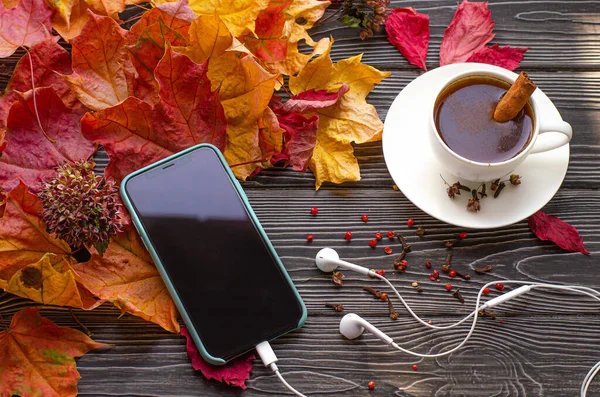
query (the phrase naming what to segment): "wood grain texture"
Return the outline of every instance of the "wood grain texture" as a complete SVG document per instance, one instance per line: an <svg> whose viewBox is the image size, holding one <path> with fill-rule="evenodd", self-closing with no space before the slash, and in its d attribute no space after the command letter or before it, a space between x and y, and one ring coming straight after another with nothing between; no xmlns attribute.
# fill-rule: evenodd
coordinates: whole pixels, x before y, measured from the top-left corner
<svg viewBox="0 0 600 397"><path fill-rule="evenodd" d="M522 64L574 128L569 170L562 189L543 210L577 226L592 254L588 256L566 252L533 236L525 220L501 229L470 231L468 238L455 248L453 267L474 276L468 282L443 276L441 282L430 282L424 262L430 259L438 270L446 252L443 243L463 230L437 221L415 207L399 192L395 191L384 162L380 142L355 147L361 168L362 181L338 186L327 185L315 193L313 175L278 169L266 170L243 185L253 207L307 305L309 314L305 328L273 342L285 377L309 396L455 396L575 396L588 369L600 359L600 305L585 297L538 290L494 310L504 323L484 318L466 347L448 357L422 360L388 349L368 334L353 342L342 339L337 330L341 315L324 306L325 302L344 303L347 312L354 312L370 320L405 347L432 353L450 349L466 333L466 326L450 331L434 332L418 325L394 299L400 318L394 322L387 317L387 307L361 290L366 285L386 290L378 281L347 272L341 289L315 268L313 258L320 247L331 246L344 258L368 267L382 268L416 313L439 324L450 323L471 312L478 289L487 281L513 279L582 285L600 289L596 260L600 251L600 137L598 133L600 101L600 0L543 0L488 2L496 25L494 43L531 48ZM182 397L187 396L275 396L290 395L257 360L246 392L205 379L193 371L185 352L185 340L158 327L105 305L91 312L77 311L77 317L95 333L95 339L115 346L90 353L78 360L80 396ZM381 34L363 42L355 31L333 22L315 29L316 37L334 36L333 57L335 61L364 51L363 61L393 73L368 96L383 119L395 95L422 72L407 63ZM392 7L412 7L431 16L432 33L427 67L434 68L443 33L457 6L457 0L392 1ZM384 241L374 250L367 245L376 231L400 231L412 245L407 273L397 274L392 269L393 256L384 255L383 246L390 245L397 254L400 244ZM4 320L31 302L5 295L0 297L0 312ZM61 325L78 327L65 308L43 308L42 313ZM0 62L0 88L4 87L21 52ZM460 288L466 301L463 306L442 288L449 281ZM428 232L425 238L419 238L405 223L411 217ZM493 272L476 276L471 269L492 263ZM104 152L96 156L99 172L108 164ZM600 395L600 381L595 381L588 396ZM420 295L410 285L415 280L425 289ZM349 244L342 237L350 229L355 237ZM365 386L370 379L378 383L373 392ZM310 215L312 205L320 208L318 217ZM313 243L306 243L307 232L316 235ZM360 221L361 214L369 214L369 223ZM131 8L124 20L138 12Z"/></svg>

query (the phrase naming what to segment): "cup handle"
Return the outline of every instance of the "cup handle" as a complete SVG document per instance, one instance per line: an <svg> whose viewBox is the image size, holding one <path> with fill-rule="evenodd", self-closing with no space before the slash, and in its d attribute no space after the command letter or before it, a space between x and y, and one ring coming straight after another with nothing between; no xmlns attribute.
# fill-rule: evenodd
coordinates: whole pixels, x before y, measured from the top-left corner
<svg viewBox="0 0 600 397"><path fill-rule="evenodd" d="M561 120L560 121L556 121L545 124L540 124L538 137L530 153L539 153L548 151L562 146L570 142L572 135L572 128L570 124Z"/></svg>

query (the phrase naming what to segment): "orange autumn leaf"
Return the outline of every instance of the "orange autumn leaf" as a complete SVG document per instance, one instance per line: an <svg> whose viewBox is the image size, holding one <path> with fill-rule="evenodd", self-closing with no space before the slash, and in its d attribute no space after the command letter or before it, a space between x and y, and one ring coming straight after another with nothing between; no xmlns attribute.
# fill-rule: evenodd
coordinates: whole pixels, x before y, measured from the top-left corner
<svg viewBox="0 0 600 397"><path fill-rule="evenodd" d="M191 25L188 32L191 45L186 47L174 47L174 50L182 54L186 55L197 63L203 63L211 57L216 57L222 54L232 45L233 39L228 29L219 16L215 16L203 15L192 21Z"/></svg>
<svg viewBox="0 0 600 397"><path fill-rule="evenodd" d="M190 6L195 13L199 16L207 15L214 16L219 16L235 38L242 35L246 29L253 32L255 28L255 21L260 11L267 7L269 0L237 0L233 1L211 0L190 0Z"/></svg>
<svg viewBox="0 0 600 397"><path fill-rule="evenodd" d="M273 94L274 87L277 82L277 76L269 73L251 56L241 56L236 52L226 52L220 56L210 60L208 74L212 84L220 88L219 93L227 121L227 143L224 154L236 177L243 180L250 176L261 162L262 156L259 140L259 130L258 121L263 115Z"/></svg>
<svg viewBox="0 0 600 397"><path fill-rule="evenodd" d="M206 72L207 68L206 64L198 65L185 56L174 53L169 47L154 71L160 88L159 93L161 101L154 107L137 98L131 97L119 105L94 113L86 113L81 122L83 134L90 140L101 143L109 156L110 161L105 170L105 175L120 179L131 172L198 143L206 142L211 143L223 151L226 140L226 125L224 111L217 92L212 91Z"/></svg>
<svg viewBox="0 0 600 397"><path fill-rule="evenodd" d="M145 28L161 21L168 27L182 35L187 41L188 37L188 31L190 24L196 17L196 16L190 8L188 4L187 0L179 0L179 1L163 4L146 12L144 12L139 20L130 28L130 32L139 36Z"/></svg>
<svg viewBox="0 0 600 397"><path fill-rule="evenodd" d="M75 283L74 276L68 265L73 263L69 246L63 241L55 238L46 232L46 226L42 219L42 203L37 196L29 192L26 185L22 183L6 195L3 215L0 219L0 287L8 292L42 303L90 309L100 303L86 290Z"/></svg>
<svg viewBox="0 0 600 397"><path fill-rule="evenodd" d="M380 71L370 66L361 63L361 54L333 64L330 58L330 50L327 51L305 67L297 76L290 78L289 86L292 93L297 94L311 89L337 91L343 82L349 85L349 91L333 106L317 110L313 113L319 116L319 125L316 145L309 166L316 179L316 190L326 181L337 183L360 180L360 174L357 161L353 154L351 143L363 143L381 139L383 125L374 107L366 103L366 95L383 79L392 73Z"/></svg>
<svg viewBox="0 0 600 397"><path fill-rule="evenodd" d="M307 32L323 15L330 2L317 0L293 0L286 10L286 15L288 27L286 56L282 59L269 61L265 62L266 69L274 73L279 73L287 75L295 75L307 64L312 57L322 54L328 49L331 43L329 38L323 38L317 42L314 42ZM299 51L298 45L301 40L313 48L311 52L306 54Z"/></svg>
<svg viewBox="0 0 600 397"><path fill-rule="evenodd" d="M53 12L44 2L44 0L21 0L12 8L5 7L4 2L0 2L0 58L4 58L13 54L15 50L21 46L29 47L45 39L51 30L51 19Z"/></svg>
<svg viewBox="0 0 600 397"><path fill-rule="evenodd" d="M268 62L281 60L286 58L288 39L291 32L291 26L294 22L292 17L287 14L287 9L293 0L272 0L267 7L259 13L255 21L255 32L244 35L240 39L242 43L257 57L262 60Z"/></svg>
<svg viewBox="0 0 600 397"><path fill-rule="evenodd" d="M71 266L77 276L78 281L94 294L102 299L110 301L121 310L157 324L171 332L179 332L179 325L177 321L177 311L168 291L135 229L131 225L127 227L112 240L102 257L92 248L92 258L87 262Z"/></svg>
<svg viewBox="0 0 600 397"><path fill-rule="evenodd" d="M46 0L50 7L54 8L57 11L52 20L52 28L62 37L66 40L69 41L79 35L90 18L89 9L88 5L85 0L70 0L63 2L63 0Z"/></svg>
<svg viewBox="0 0 600 397"><path fill-rule="evenodd" d="M77 382L81 377L77 370L74 358L82 356L91 350L108 346L94 341L84 334L71 328L58 326L51 321L39 315L39 309L33 308L22 310L13 315L10 326L7 330L0 332L0 361L2 365L0 372L0 395L28 397L38 396L51 397L73 397L77 395Z"/></svg>
<svg viewBox="0 0 600 397"><path fill-rule="evenodd" d="M283 139L282 137L285 129L281 128L276 114L268 106L264 112L262 117L258 120L259 134L259 144L262 154L262 158L268 159L274 155L279 153L282 151L283 143ZM271 162L266 162L269 167Z"/></svg>
<svg viewBox="0 0 600 397"><path fill-rule="evenodd" d="M116 105L127 98L132 89L130 80L127 76L127 72L132 73L133 68L125 45L132 44L134 36L120 27L115 21L108 17L98 16L90 12L90 17L81 34L71 41L72 45L72 63L73 75L62 75L66 82L84 105L93 110L101 110Z"/></svg>
<svg viewBox="0 0 600 397"><path fill-rule="evenodd" d="M85 0L90 10L99 15L107 16L112 18L118 21L118 13L122 12L125 8L124 0Z"/></svg>
<svg viewBox="0 0 600 397"><path fill-rule="evenodd" d="M0 220L0 281L4 285L17 272L28 265L37 262L47 253L54 253L58 259L67 258L72 253L69 247L64 241L54 238L46 232L46 226L42 219L43 208L40 199L29 191L24 183L20 183L16 188L6 194L6 202L4 214Z"/></svg>
<svg viewBox="0 0 600 397"><path fill-rule="evenodd" d="M179 46L184 46L188 44L186 38L181 34L175 30L169 27L159 18L158 22L148 26L141 31L139 37L138 42L133 46L127 47L130 52L132 63L138 74L134 81L134 90L135 96L152 104L158 103L160 99L158 95L159 89L154 71L160 60L163 58L167 44Z"/></svg>

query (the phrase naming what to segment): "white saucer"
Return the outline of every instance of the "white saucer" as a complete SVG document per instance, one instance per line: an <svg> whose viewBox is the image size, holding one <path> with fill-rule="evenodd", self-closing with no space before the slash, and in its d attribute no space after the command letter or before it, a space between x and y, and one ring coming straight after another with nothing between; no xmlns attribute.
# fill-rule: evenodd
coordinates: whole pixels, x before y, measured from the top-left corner
<svg viewBox="0 0 600 397"><path fill-rule="evenodd" d="M496 70L501 68L489 65L470 63L463 63L444 66L425 73L414 80L399 93L388 111L384 126L383 141L383 151L387 167L397 186L410 201L426 213L444 222L466 228L496 228L512 224L528 217L543 207L557 192L566 174L569 160L569 144L547 152L531 155L513 172L522 176L522 184L518 186L507 185L497 199L493 198L488 189L488 197L481 200L481 211L477 213L466 211L466 204L471 195L464 191L453 200L446 195L446 188L440 174L451 184L458 179L442 168L434 157L430 146L428 124L428 112L435 95L445 80L455 74L474 68ZM533 94L539 105L540 113L546 118L562 119L557 109L546 95L538 89ZM477 188L474 183L464 183L473 188Z"/></svg>

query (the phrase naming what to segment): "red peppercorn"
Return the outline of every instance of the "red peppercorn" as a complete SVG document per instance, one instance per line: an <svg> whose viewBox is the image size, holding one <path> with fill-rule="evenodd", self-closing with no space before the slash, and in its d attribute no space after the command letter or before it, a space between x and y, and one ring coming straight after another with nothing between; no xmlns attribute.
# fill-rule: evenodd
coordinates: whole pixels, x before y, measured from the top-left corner
<svg viewBox="0 0 600 397"><path fill-rule="evenodd" d="M314 239L314 235L310 234L308 234L306 239L307 239L308 242L312 242Z"/></svg>
<svg viewBox="0 0 600 397"><path fill-rule="evenodd" d="M504 286L502 283L496 283L495 285L495 289L499 291L503 291L505 287Z"/></svg>
<svg viewBox="0 0 600 397"><path fill-rule="evenodd" d="M402 260L399 262L402 267L407 268L408 264L409 263L405 260Z"/></svg>
<svg viewBox="0 0 600 397"><path fill-rule="evenodd" d="M430 280L432 281L436 281L436 278L432 273L429 277Z"/></svg>
<svg viewBox="0 0 600 397"><path fill-rule="evenodd" d="M459 236L462 240L463 239L467 237L467 233L463 231L463 232L460 233Z"/></svg>
<svg viewBox="0 0 600 397"><path fill-rule="evenodd" d="M456 277L457 274L455 270L450 270L449 272L449 276L453 278Z"/></svg>
<svg viewBox="0 0 600 397"><path fill-rule="evenodd" d="M388 231L387 233L387 237L390 239L394 239L395 237L395 233L392 231Z"/></svg>
<svg viewBox="0 0 600 397"><path fill-rule="evenodd" d="M388 297L387 293L381 293L381 297L380 297L382 301L387 301L388 299Z"/></svg>
<svg viewBox="0 0 600 397"><path fill-rule="evenodd" d="M439 278L439 271L437 270L433 270L432 275L433 273L433 275L436 279Z"/></svg>
<svg viewBox="0 0 600 397"><path fill-rule="evenodd" d="M418 370L418 366L417 365L413 365L412 367L413 371L417 371Z"/></svg>
<svg viewBox="0 0 600 397"><path fill-rule="evenodd" d="M426 261L425 266L427 267L425 268L430 268L432 267L432 263L430 261Z"/></svg>
<svg viewBox="0 0 600 397"><path fill-rule="evenodd" d="M369 383L368 381L368 388L372 390L375 388L375 383L374 381L370 381Z"/></svg>
<svg viewBox="0 0 600 397"><path fill-rule="evenodd" d="M377 240L375 239L371 239L369 242L369 246L373 248L375 248L377 244Z"/></svg>
<svg viewBox="0 0 600 397"><path fill-rule="evenodd" d="M487 287L483 289L482 293L485 295L489 295L490 291L491 290Z"/></svg>
<svg viewBox="0 0 600 397"><path fill-rule="evenodd" d="M368 215L362 215L361 218L362 221L366 223L366 221L367 223L369 219Z"/></svg>
<svg viewBox="0 0 600 397"><path fill-rule="evenodd" d="M384 276L385 275L385 271L386 270L382 269L375 272L375 273L381 276Z"/></svg>
<svg viewBox="0 0 600 397"><path fill-rule="evenodd" d="M319 210L318 209L317 207L312 207L310 210L311 214L313 215L317 215Z"/></svg>
<svg viewBox="0 0 600 397"><path fill-rule="evenodd" d="M345 234L345 238L348 242L349 241L352 239L352 232L348 231Z"/></svg>
<svg viewBox="0 0 600 397"><path fill-rule="evenodd" d="M391 247L387 246L384 248L384 252L389 255L392 254L393 251Z"/></svg>
<svg viewBox="0 0 600 397"><path fill-rule="evenodd" d="M447 291L451 291L452 289L452 284L448 283L445 286L445 288Z"/></svg>
<svg viewBox="0 0 600 397"><path fill-rule="evenodd" d="M378 232L375 235L376 240L378 240L378 241L382 240L383 236L382 233Z"/></svg>
<svg viewBox="0 0 600 397"><path fill-rule="evenodd" d="M407 220L407 225L410 227L412 227L414 224L415 223L414 219L411 218Z"/></svg>

